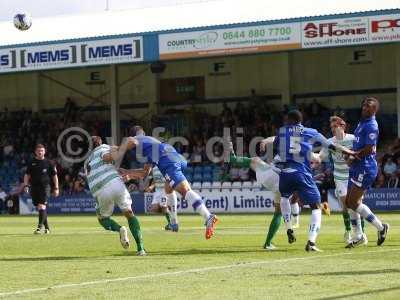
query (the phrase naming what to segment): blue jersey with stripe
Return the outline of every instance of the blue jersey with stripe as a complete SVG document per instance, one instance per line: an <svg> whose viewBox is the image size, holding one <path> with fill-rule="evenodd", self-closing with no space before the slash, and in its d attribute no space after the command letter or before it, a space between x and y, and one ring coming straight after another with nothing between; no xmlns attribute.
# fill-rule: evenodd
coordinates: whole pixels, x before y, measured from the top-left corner
<svg viewBox="0 0 400 300"><path fill-rule="evenodd" d="M377 168L376 155L376 147L379 135L379 128L376 120L374 116L370 118L362 119L359 123L354 133L355 137L353 144L353 150L358 151L369 145L373 145L374 150L373 153L353 162L351 168L363 168L367 171L375 172Z"/></svg>
<svg viewBox="0 0 400 300"><path fill-rule="evenodd" d="M304 127L301 123L293 125L288 125L281 127L275 141L274 149L277 151L281 158L282 163L282 167L290 170L302 172L310 174L311 173L310 160L313 147L315 143L320 143L323 147L327 147L333 143L329 141L316 130L312 128Z"/></svg>
<svg viewBox="0 0 400 300"><path fill-rule="evenodd" d="M132 150L132 153L136 158L139 162L152 164L157 165L169 162L179 162L183 158L171 145L161 142L155 138L150 136L138 135L134 137L138 141L138 145Z"/></svg>

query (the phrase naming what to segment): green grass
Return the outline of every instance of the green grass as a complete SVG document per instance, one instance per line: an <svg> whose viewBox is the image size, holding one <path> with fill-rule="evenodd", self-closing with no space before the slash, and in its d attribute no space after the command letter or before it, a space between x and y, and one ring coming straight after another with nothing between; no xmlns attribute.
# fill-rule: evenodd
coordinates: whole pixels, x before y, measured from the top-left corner
<svg viewBox="0 0 400 300"><path fill-rule="evenodd" d="M323 218L323 225L318 243L324 253L306 253L304 249L309 218L308 214L302 214L301 228L297 230L297 243L288 246L282 224L274 243L280 248L273 252L266 252L261 247L264 242L266 230L272 215L221 215L215 238L208 241L204 239L204 230L199 216L181 216L181 231L177 234L163 231L164 219L160 216L140 216L148 257L135 257L134 247L127 252L120 247L117 234L105 231L98 225L95 216L50 216L49 220L53 229L52 235L36 236L32 235L36 217L0 217L0 269L2 273L0 283L0 299L200 299L382 299L400 299L400 216L396 214L379 214L383 219L392 225L387 242L381 247L376 247L376 231L368 224L367 231L370 241L368 246L350 250L344 249L342 220L340 214ZM115 219L125 224L124 219L119 216ZM22 290L21 294L3 294Z"/></svg>

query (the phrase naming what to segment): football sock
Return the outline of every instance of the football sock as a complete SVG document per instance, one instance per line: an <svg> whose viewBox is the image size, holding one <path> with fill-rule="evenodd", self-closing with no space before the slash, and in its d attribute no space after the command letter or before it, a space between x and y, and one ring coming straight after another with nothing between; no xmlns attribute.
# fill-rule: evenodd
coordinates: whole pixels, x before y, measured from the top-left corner
<svg viewBox="0 0 400 300"><path fill-rule="evenodd" d="M356 211L364 218L376 228L377 230L382 231L384 228L381 222L372 212L369 208L369 207L362 203L358 206L358 207Z"/></svg>
<svg viewBox="0 0 400 300"><path fill-rule="evenodd" d="M165 216L168 224L171 224L171 220L170 213L169 211L165 213Z"/></svg>
<svg viewBox="0 0 400 300"><path fill-rule="evenodd" d="M342 212L343 220L346 232L347 231L351 231L351 225L350 216L348 212L346 211L344 211Z"/></svg>
<svg viewBox="0 0 400 300"><path fill-rule="evenodd" d="M112 219L108 217L109 218L106 218L98 219L99 223L103 226L104 229L112 231L119 232L119 231L121 227L117 222Z"/></svg>
<svg viewBox="0 0 400 300"><path fill-rule="evenodd" d="M234 166L244 168L250 168L251 163L252 159L247 157L236 156L231 153L230 156L230 163Z"/></svg>
<svg viewBox="0 0 400 300"><path fill-rule="evenodd" d="M177 210L177 195L175 191L171 192L173 193L166 194L167 202L167 204L170 208L170 215L172 224L176 224L178 223Z"/></svg>
<svg viewBox="0 0 400 300"><path fill-rule="evenodd" d="M196 211L207 221L210 215L211 215L209 211L204 204L199 194L196 192L192 190L190 190L186 193L185 198L188 202L188 203L192 203L192 206L194 209Z"/></svg>
<svg viewBox="0 0 400 300"><path fill-rule="evenodd" d="M313 209L312 211L310 224L308 236L308 240L313 243L317 242L316 241L316 239L321 227L321 209Z"/></svg>
<svg viewBox="0 0 400 300"><path fill-rule="evenodd" d="M281 213L277 212L275 212L272 219L270 224L269 227L266 239L264 246L264 249L266 246L270 246L272 241L280 226L281 221L282 217Z"/></svg>
<svg viewBox="0 0 400 300"><path fill-rule="evenodd" d="M297 202L292 204L291 205L291 212L294 219L295 220L293 220L295 224L298 224L299 222L299 218L300 208L298 203Z"/></svg>
<svg viewBox="0 0 400 300"><path fill-rule="evenodd" d="M363 232L365 232L364 227L365 229L365 222L363 217L361 217L361 227Z"/></svg>
<svg viewBox="0 0 400 300"><path fill-rule="evenodd" d="M133 237L134 237L137 247L138 252L139 251L144 250L143 240L139 222L136 216L134 216L128 219L128 221L129 227Z"/></svg>
<svg viewBox="0 0 400 300"><path fill-rule="evenodd" d="M38 214L38 228L42 228L44 224L44 220L46 219L47 213L45 209L39 209L38 212L39 216Z"/></svg>
<svg viewBox="0 0 400 300"><path fill-rule="evenodd" d="M348 209L348 212L350 216L351 225L353 230L353 239L360 239L362 235L361 219L359 214L351 209Z"/></svg>
<svg viewBox="0 0 400 300"><path fill-rule="evenodd" d="M289 199L285 197L281 197L281 201L280 204L282 216L287 230L290 229L292 229L291 218L291 208Z"/></svg>

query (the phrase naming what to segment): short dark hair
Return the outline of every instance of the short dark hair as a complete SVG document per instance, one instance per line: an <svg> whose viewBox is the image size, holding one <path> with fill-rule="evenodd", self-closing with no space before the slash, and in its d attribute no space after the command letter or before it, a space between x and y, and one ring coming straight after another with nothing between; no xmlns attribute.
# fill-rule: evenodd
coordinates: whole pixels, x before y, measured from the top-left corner
<svg viewBox="0 0 400 300"><path fill-rule="evenodd" d="M94 148L98 147L98 146L102 145L102 140L100 136L92 136L91 138Z"/></svg>
<svg viewBox="0 0 400 300"><path fill-rule="evenodd" d="M375 102L375 103L377 107L378 110L380 106L380 103L378 99L374 97L370 96L368 96L366 97L362 100L362 104L363 104L368 101L370 101Z"/></svg>
<svg viewBox="0 0 400 300"><path fill-rule="evenodd" d="M35 145L35 151L40 148L42 148L46 149L44 145L40 143L39 143Z"/></svg>
<svg viewBox="0 0 400 300"><path fill-rule="evenodd" d="M135 136L139 134L145 134L143 127L139 125L134 125L136 126L131 127L130 132L130 136Z"/></svg>
<svg viewBox="0 0 400 300"><path fill-rule="evenodd" d="M297 123L301 123L303 119L302 113L299 110L295 109L294 109L289 111L287 116L289 121L292 123L296 124Z"/></svg>

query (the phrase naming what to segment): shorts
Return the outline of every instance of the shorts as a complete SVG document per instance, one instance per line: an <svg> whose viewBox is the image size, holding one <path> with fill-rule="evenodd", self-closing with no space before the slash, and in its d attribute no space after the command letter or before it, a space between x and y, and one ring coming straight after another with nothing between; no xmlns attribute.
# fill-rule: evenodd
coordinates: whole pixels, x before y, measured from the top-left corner
<svg viewBox="0 0 400 300"><path fill-rule="evenodd" d="M308 205L317 204L321 203L321 198L320 193L316 184L311 175L292 169L289 172L283 171L280 173L279 184L279 189L282 196L288 198L296 191L299 197L303 203Z"/></svg>
<svg viewBox="0 0 400 300"><path fill-rule="evenodd" d="M46 186L44 187L39 187L41 188L36 187L32 187L31 192L32 202L34 206L38 206L40 204L46 205L50 196L50 186Z"/></svg>
<svg viewBox="0 0 400 300"><path fill-rule="evenodd" d="M151 205L155 205L157 204L161 207L167 207L167 197L166 197L164 192L160 191L157 191L153 193L153 198L151 204Z"/></svg>
<svg viewBox="0 0 400 300"><path fill-rule="evenodd" d="M256 175L257 183L263 186L268 190L274 192L279 192L279 175L276 171L265 163L265 167L264 165L259 166L255 169Z"/></svg>
<svg viewBox="0 0 400 300"><path fill-rule="evenodd" d="M115 204L119 207L121 211L131 209L132 201L131 197L128 191L125 186L119 178L117 178L112 181L106 186L98 192L95 198L96 204L95 206L97 215L101 217L110 217L113 213Z"/></svg>
<svg viewBox="0 0 400 300"><path fill-rule="evenodd" d="M342 180L335 180L335 193L336 197L345 197L347 195L348 185L348 181Z"/></svg>
<svg viewBox="0 0 400 300"><path fill-rule="evenodd" d="M351 168L350 170L350 174L348 184L348 188L350 188L353 184L360 188L364 190L366 190L370 189L375 181L377 174L377 169L374 169L366 171L365 168Z"/></svg>
<svg viewBox="0 0 400 300"><path fill-rule="evenodd" d="M183 173L183 170L187 168L187 162L182 156L182 159L178 161L169 161L166 159L162 160L161 159L157 165L160 171L164 177L168 182L170 186L174 188L182 182L186 180L187 180Z"/></svg>

